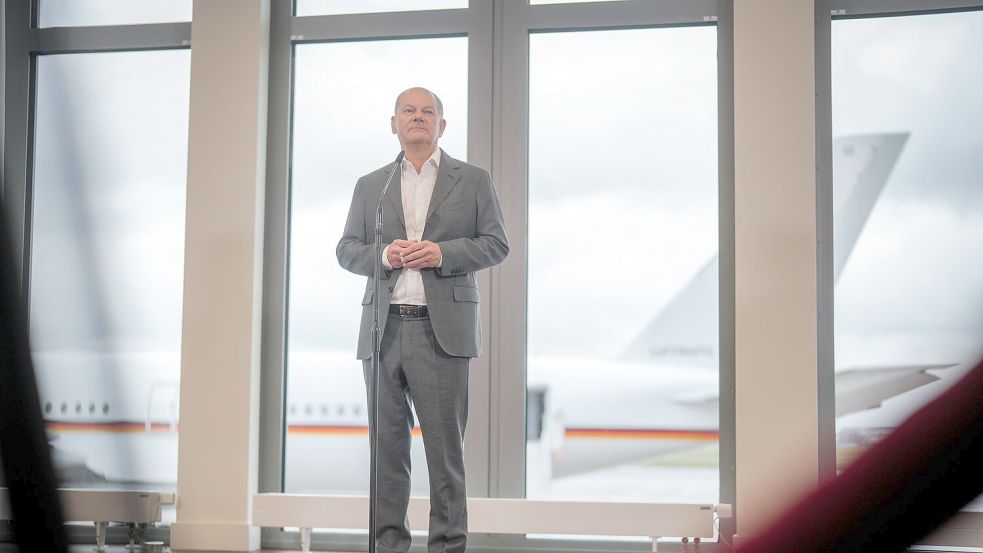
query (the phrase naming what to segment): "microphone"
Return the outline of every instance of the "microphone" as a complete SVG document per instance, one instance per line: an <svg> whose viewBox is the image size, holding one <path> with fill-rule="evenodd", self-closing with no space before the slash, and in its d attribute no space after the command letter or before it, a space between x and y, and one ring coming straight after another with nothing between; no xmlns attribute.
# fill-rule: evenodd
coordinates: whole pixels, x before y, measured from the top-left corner
<svg viewBox="0 0 983 553"><path fill-rule="evenodd" d="M386 193L390 185L396 170L399 168L400 164L404 157L405 151L401 150L396 157L394 166L388 177L380 196L380 211L381 209L381 204L382 200Z"/></svg>
<svg viewBox="0 0 983 553"><path fill-rule="evenodd" d="M375 233L377 240L381 240L381 236L383 228L383 202L386 194L395 174L401 163L405 155L405 151L401 150L396 157L393 167L388 176L384 186L380 195L379 201L377 205L376 218Z"/></svg>
<svg viewBox="0 0 983 553"><path fill-rule="evenodd" d="M369 415L370 421L370 492L369 533L369 553L376 553L375 540L377 524L376 511L378 496L378 466L377 461L379 442L377 422L379 418L379 394L381 342L381 334L379 326L380 312L380 298L382 262L383 207L385 196L396 172L399 168L406 152L401 150L397 156L383 188L377 206L374 239L375 258L373 280L373 311L372 334L373 349L372 362L372 381L371 392L374 396L374 407Z"/></svg>

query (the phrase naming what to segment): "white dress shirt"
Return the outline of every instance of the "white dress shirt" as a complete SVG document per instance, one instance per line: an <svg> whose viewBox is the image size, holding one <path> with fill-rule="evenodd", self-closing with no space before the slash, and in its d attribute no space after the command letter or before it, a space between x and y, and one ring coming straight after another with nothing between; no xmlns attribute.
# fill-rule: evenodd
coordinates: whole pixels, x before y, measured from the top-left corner
<svg viewBox="0 0 983 553"><path fill-rule="evenodd" d="M434 152L423 164L418 174L412 162L404 158L401 167L401 179L400 188L405 225L408 240L422 240L423 232L440 162L441 149L436 147ZM427 305L421 270L412 268L403 268L394 288L390 304ZM388 260L388 245L383 251L382 260L387 269L393 269Z"/></svg>

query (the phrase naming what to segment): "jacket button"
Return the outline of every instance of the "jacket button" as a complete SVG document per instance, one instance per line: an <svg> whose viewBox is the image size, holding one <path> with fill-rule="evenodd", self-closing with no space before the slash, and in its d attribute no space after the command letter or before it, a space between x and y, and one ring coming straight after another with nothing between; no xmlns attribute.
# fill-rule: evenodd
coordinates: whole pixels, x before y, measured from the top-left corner
<svg viewBox="0 0 983 553"><path fill-rule="evenodd" d="M394 291L394 287L390 286L389 288L388 286L388 292L392 293Z"/></svg>

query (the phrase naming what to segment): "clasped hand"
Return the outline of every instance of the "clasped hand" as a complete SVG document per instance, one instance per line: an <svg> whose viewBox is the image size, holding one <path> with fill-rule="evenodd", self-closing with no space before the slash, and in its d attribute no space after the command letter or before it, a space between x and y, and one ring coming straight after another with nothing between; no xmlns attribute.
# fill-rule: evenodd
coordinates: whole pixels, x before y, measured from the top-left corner
<svg viewBox="0 0 983 553"><path fill-rule="evenodd" d="M420 268L437 267L441 260L441 251L439 245L430 241L406 240L396 239L389 245L387 252L387 257L390 264L394 269L404 268Z"/></svg>

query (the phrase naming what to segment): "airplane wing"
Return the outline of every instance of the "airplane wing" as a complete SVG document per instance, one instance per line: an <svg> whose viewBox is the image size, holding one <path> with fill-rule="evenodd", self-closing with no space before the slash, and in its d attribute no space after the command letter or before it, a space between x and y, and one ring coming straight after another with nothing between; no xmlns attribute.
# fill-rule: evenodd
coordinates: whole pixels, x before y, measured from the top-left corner
<svg viewBox="0 0 983 553"><path fill-rule="evenodd" d="M671 399L675 403L682 405L693 407L698 407L715 405L719 400L719 389L717 386L700 388L696 387L674 394Z"/></svg>
<svg viewBox="0 0 983 553"><path fill-rule="evenodd" d="M955 364L932 365L852 367L837 371L835 377L836 401L836 417L878 407L887 399L930 383L941 378L927 371L950 368ZM718 402L719 394L717 387L691 388L673 395L672 401L681 405L693 406L710 405Z"/></svg>
<svg viewBox="0 0 983 553"><path fill-rule="evenodd" d="M949 368L956 365L924 365L881 367L863 367L847 368L837 371L835 376L836 398L836 417L878 407L887 399L922 386L939 379L939 377L928 372L929 370Z"/></svg>

